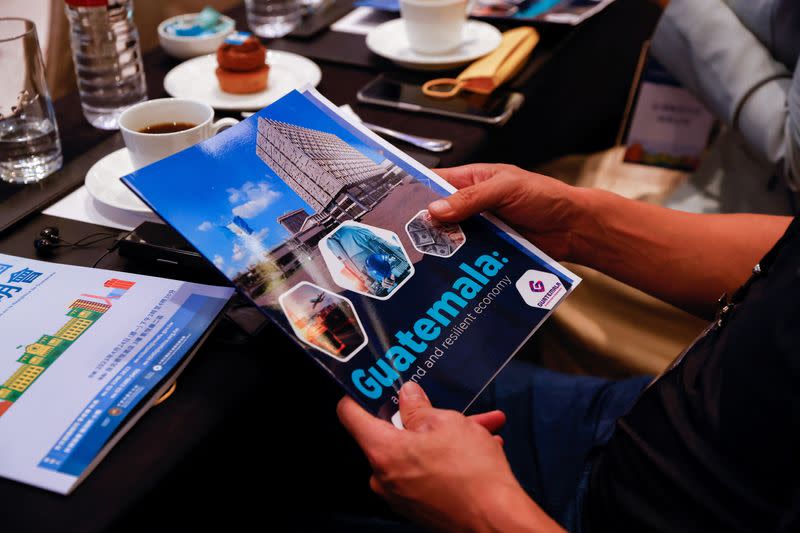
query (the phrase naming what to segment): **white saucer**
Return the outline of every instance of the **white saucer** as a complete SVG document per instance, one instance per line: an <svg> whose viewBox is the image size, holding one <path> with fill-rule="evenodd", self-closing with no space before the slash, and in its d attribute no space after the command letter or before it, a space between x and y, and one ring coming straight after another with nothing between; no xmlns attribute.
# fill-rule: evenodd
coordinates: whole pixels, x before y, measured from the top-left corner
<svg viewBox="0 0 800 533"><path fill-rule="evenodd" d="M125 186L119 178L134 171L133 165L127 148L122 148L107 155L95 163L86 174L85 186L90 195L98 202L122 210L145 214L153 213L138 197Z"/></svg>
<svg viewBox="0 0 800 533"><path fill-rule="evenodd" d="M407 35L404 26L405 22L401 17L384 23L370 31L366 38L366 44L371 51L407 68L423 70L442 70L456 67L473 61L495 50L500 44L502 37L500 32L490 24L474 20L468 20L465 24L463 31L464 41L459 47L452 51L444 54L423 54L413 51L409 46Z"/></svg>
<svg viewBox="0 0 800 533"><path fill-rule="evenodd" d="M211 54L190 59L173 68L164 78L164 87L167 93L174 97L193 99L203 102L217 109L226 110L258 110L272 103L294 89L299 89L307 85L317 86L321 78L321 71L314 62L302 56L288 52L269 50L266 61L270 68L267 88L261 92L249 94L234 94L223 92L220 88L215 73L217 66L216 54Z"/></svg>

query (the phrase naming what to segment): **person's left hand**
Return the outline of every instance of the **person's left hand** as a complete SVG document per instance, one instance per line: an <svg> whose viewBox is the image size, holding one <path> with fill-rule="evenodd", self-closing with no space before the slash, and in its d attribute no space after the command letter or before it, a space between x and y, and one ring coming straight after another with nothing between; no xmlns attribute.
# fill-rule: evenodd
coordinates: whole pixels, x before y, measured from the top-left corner
<svg viewBox="0 0 800 533"><path fill-rule="evenodd" d="M474 531L492 529L494 517L505 514L502 510L487 508L500 501L534 503L527 498L511 471L502 448L502 439L491 434L504 424L505 416L500 410L468 417L454 411L434 409L421 388L415 382L406 382L399 394L401 415L406 430L400 430L388 422L372 416L349 397L342 398L338 406L338 414L342 423L362 448L373 469L370 481L371 488L390 503L397 511L426 526L442 530Z"/></svg>

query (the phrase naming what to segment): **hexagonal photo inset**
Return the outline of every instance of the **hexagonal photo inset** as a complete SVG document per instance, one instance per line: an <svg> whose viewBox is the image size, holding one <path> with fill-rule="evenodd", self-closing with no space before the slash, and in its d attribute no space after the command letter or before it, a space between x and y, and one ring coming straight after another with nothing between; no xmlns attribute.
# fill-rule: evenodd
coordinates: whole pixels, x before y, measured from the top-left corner
<svg viewBox="0 0 800 533"><path fill-rule="evenodd" d="M352 221L345 221L321 240L318 245L327 267L335 283L341 287L374 298L384 300L390 298L392 294L413 276L414 268L412 263L396 234L388 230Z"/></svg>
<svg viewBox="0 0 800 533"><path fill-rule="evenodd" d="M346 362L367 344L367 337L360 320L350 300L308 282L301 282L279 297L279 303L294 332L301 341L342 362Z"/></svg>
<svg viewBox="0 0 800 533"><path fill-rule="evenodd" d="M415 249L422 253L442 257L450 257L465 243L466 237L460 225L440 222L433 220L428 210L422 210L413 217L406 225L406 230Z"/></svg>

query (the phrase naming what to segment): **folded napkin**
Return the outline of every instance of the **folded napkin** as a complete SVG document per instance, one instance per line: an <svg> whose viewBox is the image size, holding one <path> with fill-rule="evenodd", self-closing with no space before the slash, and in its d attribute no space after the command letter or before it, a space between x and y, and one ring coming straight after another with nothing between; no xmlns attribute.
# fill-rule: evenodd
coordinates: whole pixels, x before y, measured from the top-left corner
<svg viewBox="0 0 800 533"><path fill-rule="evenodd" d="M503 33L501 43L495 51L476 61L468 67L456 78L442 78L431 80L425 83L422 88L423 93L429 96L439 98L451 98L463 90L484 94L489 94L516 74L523 67L539 40L539 33L533 27L519 27Z"/></svg>

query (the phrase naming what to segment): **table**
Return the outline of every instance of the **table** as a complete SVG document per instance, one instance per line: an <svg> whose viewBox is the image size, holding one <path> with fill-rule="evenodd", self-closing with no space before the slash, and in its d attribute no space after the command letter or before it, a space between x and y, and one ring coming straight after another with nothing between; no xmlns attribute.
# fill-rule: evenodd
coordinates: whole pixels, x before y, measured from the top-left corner
<svg viewBox="0 0 800 533"><path fill-rule="evenodd" d="M222 527L227 530L292 523L293 529L308 530L331 513L372 511L389 513L367 489L368 467L336 420L334 409L341 392L285 337L269 325L255 336L247 336L231 321L223 321L179 379L177 393L143 417L71 496L64 497L0 478L0 521L7 529L21 531L131 531ZM366 52L362 37L326 32L307 40L285 39L268 44L273 48L297 52L315 59L324 71L319 90L338 105L348 103L368 121L407 132L455 140L452 151L440 155L443 167L481 160L511 162L528 167L560 155L604 148L613 145L642 41L651 34L658 10L639 0L619 0L604 12L573 31L548 28L530 66L513 85L527 95L527 105L503 129L357 104L355 93L379 72L396 68ZM65 168L51 179L60 181L60 192L46 196L49 202L79 185L91 163L122 145L119 133L96 130L84 122L75 92L54 103L64 148ZM0 232L0 251L34 258L32 242L44 225L57 225L64 237L78 237L104 228L33 213ZM175 62L157 49L144 57L150 98L165 96L161 80ZM61 249L53 261L90 266L104 252L102 246L79 250ZM143 272L113 253L103 260L101 267L180 277L180 272ZM43 205L6 188L0 190L0 201ZM260 486L278 490L278 500L266 501ZM230 13L243 28L243 7ZM302 381L309 394L297 395L294 386ZM300 504L308 510L301 517L290 514Z"/></svg>

